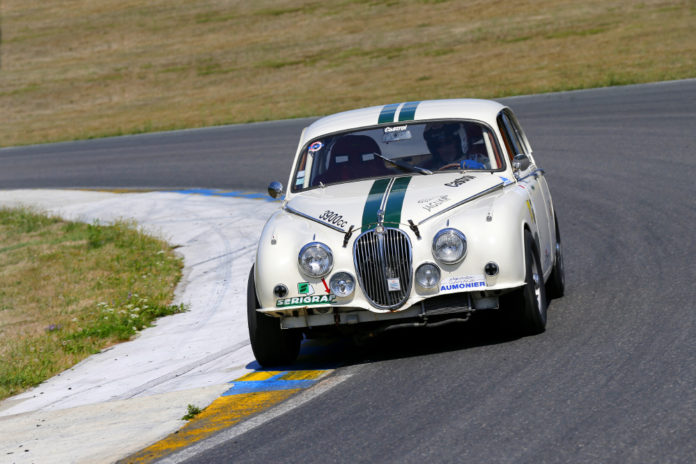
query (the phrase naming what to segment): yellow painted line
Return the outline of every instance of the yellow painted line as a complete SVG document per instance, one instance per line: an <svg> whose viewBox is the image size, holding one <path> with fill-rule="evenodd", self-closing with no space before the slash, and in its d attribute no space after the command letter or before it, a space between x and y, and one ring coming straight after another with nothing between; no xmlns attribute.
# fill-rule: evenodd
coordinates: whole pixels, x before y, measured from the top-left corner
<svg viewBox="0 0 696 464"><path fill-rule="evenodd" d="M249 416L274 405L288 398L302 389L283 390L268 392L258 392L235 395L218 398L201 413L177 432L162 440L119 462L124 463L148 463L167 456L180 449L211 436L222 429L232 426Z"/></svg>
<svg viewBox="0 0 696 464"><path fill-rule="evenodd" d="M327 370L306 370L302 371L289 371L279 379L286 380L314 380L319 378L327 374Z"/></svg>
<svg viewBox="0 0 696 464"><path fill-rule="evenodd" d="M252 372L241 377L234 382L241 381L260 381L267 380L281 373L281 371L260 371L256 372Z"/></svg>
<svg viewBox="0 0 696 464"><path fill-rule="evenodd" d="M181 429L156 443L118 462L120 464L141 464L156 461L192 444L207 438L224 429L232 426L251 416L275 405L300 392L304 388L288 388L288 385L294 387L293 381L299 381L298 384L311 385L313 380L317 380L329 374L333 370L298 370L296 371L261 371L249 373L231 382L231 389L218 398L193 419L186 423ZM255 389L259 387L260 391L243 392L248 388ZM243 393L235 393L235 388L239 389Z"/></svg>

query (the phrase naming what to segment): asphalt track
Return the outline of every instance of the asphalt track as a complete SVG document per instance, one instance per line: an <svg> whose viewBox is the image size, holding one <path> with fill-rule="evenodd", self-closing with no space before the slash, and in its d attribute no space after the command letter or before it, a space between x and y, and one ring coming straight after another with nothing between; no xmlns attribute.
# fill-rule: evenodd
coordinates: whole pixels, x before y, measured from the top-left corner
<svg viewBox="0 0 696 464"><path fill-rule="evenodd" d="M323 357L344 365L334 375L348 369L352 375L318 397L243 434L198 454L188 462L485 462L690 463L696 461L696 275L696 201L691 197L696 173L696 80L505 99L526 129L538 162L546 171L558 214L564 244L568 284L566 296L550 303L548 330L540 336L519 338L505 334L487 318L441 329L394 332L355 349L343 344ZM206 187L263 190L271 179L285 180L300 131L308 119L94 141L0 150L0 188L59 187Z"/></svg>

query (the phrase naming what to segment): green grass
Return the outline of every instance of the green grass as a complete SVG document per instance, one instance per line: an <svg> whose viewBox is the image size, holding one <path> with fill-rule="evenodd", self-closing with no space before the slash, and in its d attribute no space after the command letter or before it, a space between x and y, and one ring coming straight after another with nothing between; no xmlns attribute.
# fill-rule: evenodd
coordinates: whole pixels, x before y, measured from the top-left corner
<svg viewBox="0 0 696 464"><path fill-rule="evenodd" d="M180 419L184 420L188 420L187 421L192 419L202 412L202 409L194 405L188 403L187 408L187 413Z"/></svg>
<svg viewBox="0 0 696 464"><path fill-rule="evenodd" d="M0 209L0 399L16 394L39 383L112 344L127 340L160 317L186 311L184 306L171 304L174 289L181 275L182 263L166 243L140 232L133 223L120 222L110 225L77 223L25 209Z"/></svg>
<svg viewBox="0 0 696 464"><path fill-rule="evenodd" d="M214 125L321 115L357 107L423 99L473 97L486 98L696 77L696 5L682 0L589 0L581 2L566 0L505 1L405 0L401 1L347 0L320 2L313 0L260 0L248 3L212 0L128 2L124 0L106 2L7 0L3 2L0 86L0 108L4 109L0 137L1 146L89 138Z"/></svg>

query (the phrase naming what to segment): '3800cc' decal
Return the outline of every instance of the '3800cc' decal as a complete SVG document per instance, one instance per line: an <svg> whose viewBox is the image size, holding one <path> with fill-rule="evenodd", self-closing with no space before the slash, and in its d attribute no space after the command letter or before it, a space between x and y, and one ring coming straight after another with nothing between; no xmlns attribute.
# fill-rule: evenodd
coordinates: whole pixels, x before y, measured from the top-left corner
<svg viewBox="0 0 696 464"><path fill-rule="evenodd" d="M328 223L333 224L341 228L344 228L348 222L345 220L343 220L343 216L337 213L330 210L326 210L322 215L320 215L318 219L325 221Z"/></svg>

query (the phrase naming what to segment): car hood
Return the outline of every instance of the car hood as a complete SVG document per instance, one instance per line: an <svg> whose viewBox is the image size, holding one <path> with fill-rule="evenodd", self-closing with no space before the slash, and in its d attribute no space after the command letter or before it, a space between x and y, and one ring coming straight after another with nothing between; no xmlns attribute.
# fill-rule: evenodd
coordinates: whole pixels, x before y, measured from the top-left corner
<svg viewBox="0 0 696 464"><path fill-rule="evenodd" d="M367 230L375 227L381 215L386 226L396 227L400 224L407 224L409 220L417 224L455 205L507 184L509 180L494 173L486 172L453 172L366 180L334 185L311 190L295 196L286 203L285 209L289 211L338 230L347 231L349 228Z"/></svg>

